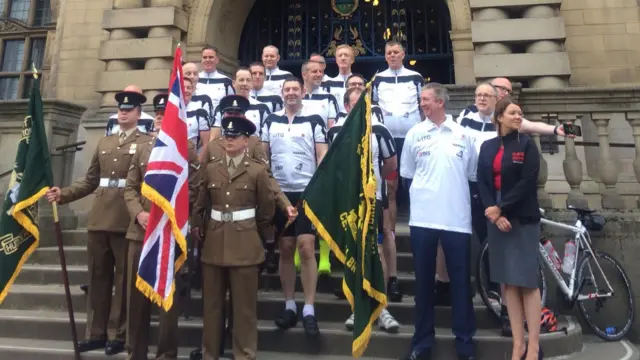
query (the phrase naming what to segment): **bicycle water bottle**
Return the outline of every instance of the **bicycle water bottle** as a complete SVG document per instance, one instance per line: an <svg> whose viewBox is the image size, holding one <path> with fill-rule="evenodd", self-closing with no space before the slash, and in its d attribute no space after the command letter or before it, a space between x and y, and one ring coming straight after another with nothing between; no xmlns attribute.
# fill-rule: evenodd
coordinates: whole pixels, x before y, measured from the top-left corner
<svg viewBox="0 0 640 360"><path fill-rule="evenodd" d="M561 261L560 257L556 251L555 250L551 241L547 239L543 242L543 246L545 250L550 257L556 270L560 270L561 266Z"/></svg>
<svg viewBox="0 0 640 360"><path fill-rule="evenodd" d="M575 264L575 257L577 249L576 243L572 240L570 240L565 243L562 266L562 270L567 274L571 274L574 268Z"/></svg>

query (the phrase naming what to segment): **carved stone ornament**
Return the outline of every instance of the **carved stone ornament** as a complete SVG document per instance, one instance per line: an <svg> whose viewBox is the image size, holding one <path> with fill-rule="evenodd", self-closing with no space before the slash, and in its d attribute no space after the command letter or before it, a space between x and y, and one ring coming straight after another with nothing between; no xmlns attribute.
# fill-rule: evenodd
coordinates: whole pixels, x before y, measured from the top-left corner
<svg viewBox="0 0 640 360"><path fill-rule="evenodd" d="M0 21L0 33L7 33L24 32L29 30L29 28L28 28L22 24L16 21L4 19Z"/></svg>
<svg viewBox="0 0 640 360"><path fill-rule="evenodd" d="M182 8L184 12L188 15L192 14L191 13L191 11L195 1L193 0L183 0L183 4Z"/></svg>

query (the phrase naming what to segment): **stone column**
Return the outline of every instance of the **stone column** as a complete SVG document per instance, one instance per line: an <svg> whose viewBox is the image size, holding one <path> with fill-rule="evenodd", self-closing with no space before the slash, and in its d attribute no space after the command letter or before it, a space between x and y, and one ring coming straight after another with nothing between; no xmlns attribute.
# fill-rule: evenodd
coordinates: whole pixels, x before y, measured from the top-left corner
<svg viewBox="0 0 640 360"><path fill-rule="evenodd" d="M597 168L600 179L604 187L602 194L602 207L606 209L624 209L625 205L623 200L616 188L619 172L616 164L611 155L609 141L608 124L613 114L607 113L592 113L592 118L597 128L598 132L600 155Z"/></svg>
<svg viewBox="0 0 640 360"><path fill-rule="evenodd" d="M136 65L135 62L128 59L124 58L122 59L115 59L106 61L106 67L105 72L118 72L122 71L135 70ZM109 40L121 40L134 39L138 37L135 32L130 29L111 29L109 36ZM135 9L144 7L144 0L113 0L113 9ZM102 97L101 106L115 106L115 91L111 91L107 92L103 92Z"/></svg>
<svg viewBox="0 0 640 360"><path fill-rule="evenodd" d="M176 46L181 40L181 30L173 26L157 26L149 28L149 29L147 38L172 38ZM144 70L154 70L165 69L171 71L173 63L173 57L152 57L145 61ZM181 9L183 1L181 0L151 0L150 7L173 7ZM159 93L159 89L152 89L144 92L148 99L152 99L155 95ZM183 53L186 53L186 48L183 48ZM164 93L167 89L161 89Z"/></svg>
<svg viewBox="0 0 640 360"><path fill-rule="evenodd" d="M634 172L638 181L640 182L640 112L627 112L626 115L627 120L630 124L632 128L635 146L635 158L633 164ZM640 209L640 199L636 200L636 204Z"/></svg>
<svg viewBox="0 0 640 360"><path fill-rule="evenodd" d="M537 147L540 153L540 164L538 177L537 182L537 194L538 200L540 207L545 209L549 209L553 208L553 203L551 197L545 189L546 183L548 179L548 166L547 162L542 153L540 139L540 134L533 134L532 136ZM531 121L535 121L542 122L542 115L538 114L531 114L529 120Z"/></svg>
<svg viewBox="0 0 640 360"><path fill-rule="evenodd" d="M509 19L509 13L504 8L484 8L473 12L473 21L490 21L505 20ZM486 42L488 43L476 44L476 54L481 55L493 55L512 54L512 49L508 44L501 42Z"/></svg>
<svg viewBox="0 0 640 360"><path fill-rule="evenodd" d="M583 178L583 169L581 160L578 158L574 139L567 137L565 139L565 158L563 161L563 170L566 180L570 187L570 191L566 201L566 205L583 208L588 208L588 201L585 195L581 192L580 188ZM579 114L563 113L558 115L559 122L562 124L569 123L575 123L583 116Z"/></svg>
<svg viewBox="0 0 640 360"><path fill-rule="evenodd" d="M559 40L539 40L533 42L526 47L526 53L558 53L563 52L563 41ZM540 77L535 77L530 80L530 87L535 88L563 88L568 86L568 77L565 78L557 76L538 76ZM553 18L558 16L556 11L551 5L536 5L528 8L524 11L522 17L523 19L544 18Z"/></svg>

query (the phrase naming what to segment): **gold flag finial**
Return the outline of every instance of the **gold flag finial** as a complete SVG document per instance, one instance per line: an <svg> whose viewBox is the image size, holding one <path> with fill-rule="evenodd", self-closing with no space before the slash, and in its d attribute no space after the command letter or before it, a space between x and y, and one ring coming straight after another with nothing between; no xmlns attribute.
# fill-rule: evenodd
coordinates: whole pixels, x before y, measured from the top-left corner
<svg viewBox="0 0 640 360"><path fill-rule="evenodd" d="M34 79L38 79L39 75L38 76L38 71L36 67L34 61L32 64L32 70L31 68L33 75Z"/></svg>

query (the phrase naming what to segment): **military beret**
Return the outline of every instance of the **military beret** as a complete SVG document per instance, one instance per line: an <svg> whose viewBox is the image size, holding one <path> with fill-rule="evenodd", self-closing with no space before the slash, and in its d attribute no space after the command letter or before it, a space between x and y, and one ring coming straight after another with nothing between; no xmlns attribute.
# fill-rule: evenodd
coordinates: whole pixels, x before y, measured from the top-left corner
<svg viewBox="0 0 640 360"><path fill-rule="evenodd" d="M115 94L115 99L118 104L118 109L132 109L137 106L140 106L146 102L146 96L137 92L129 91L123 91Z"/></svg>
<svg viewBox="0 0 640 360"><path fill-rule="evenodd" d="M162 93L157 95L153 98L153 103L154 111L164 111L166 107L166 104L168 100L168 94L166 93Z"/></svg>
<svg viewBox="0 0 640 360"><path fill-rule="evenodd" d="M243 115L229 115L225 116L222 120L223 136L237 136L241 135L250 136L254 134L256 130L256 127L254 123Z"/></svg>
<svg viewBox="0 0 640 360"><path fill-rule="evenodd" d="M229 95L222 98L219 103L219 107L222 114L231 112L236 113L244 114L250 107L250 103L248 99L242 96L238 95Z"/></svg>

